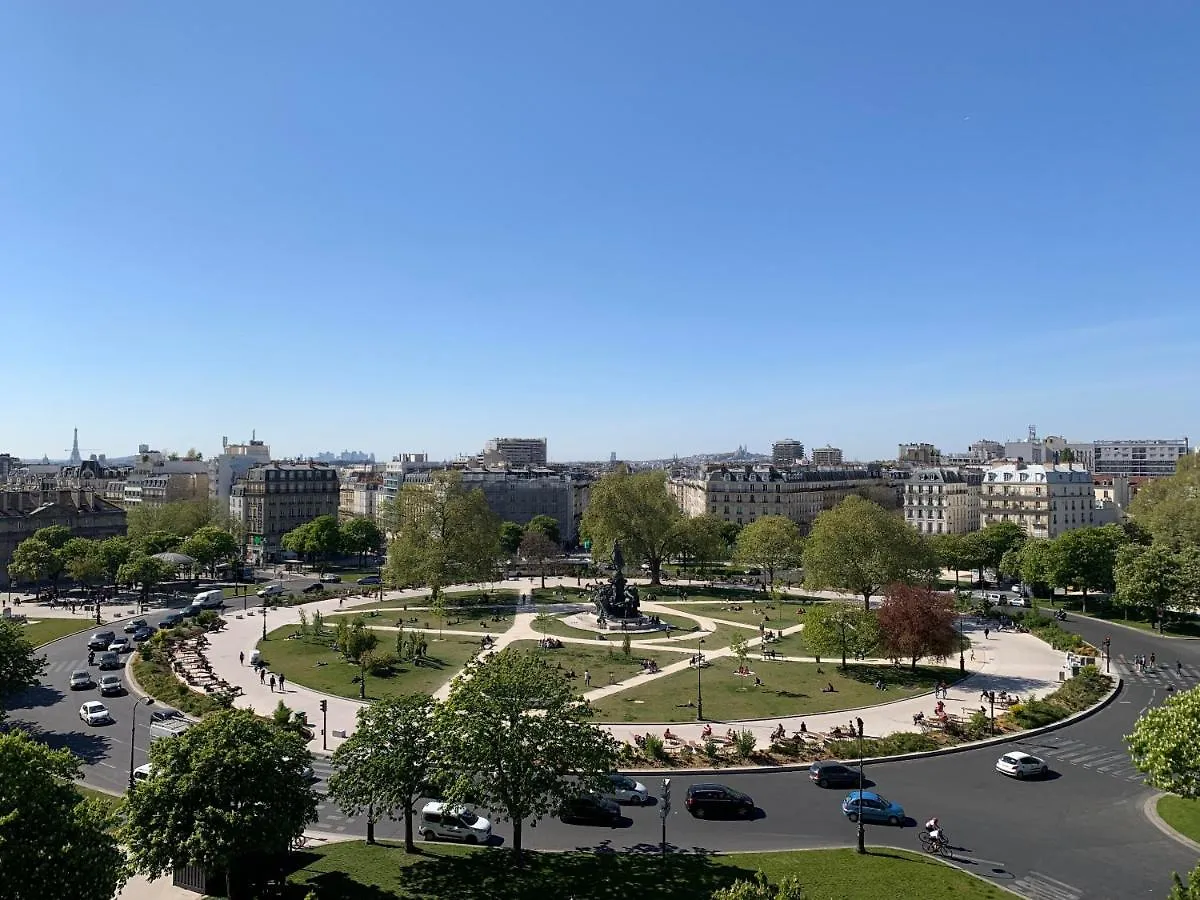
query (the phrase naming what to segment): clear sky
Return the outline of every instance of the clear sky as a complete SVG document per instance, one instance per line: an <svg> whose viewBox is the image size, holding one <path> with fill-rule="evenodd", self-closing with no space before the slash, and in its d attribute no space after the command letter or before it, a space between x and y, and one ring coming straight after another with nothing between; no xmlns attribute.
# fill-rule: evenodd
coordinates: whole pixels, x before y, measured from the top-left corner
<svg viewBox="0 0 1200 900"><path fill-rule="evenodd" d="M1200 406L1200 7L1191 2L707 2L700 0L163 3L10 1L0 5L0 362L5 384L0 452L60 456L78 425L83 446L119 455L144 442L163 449L212 451L255 430L280 455L346 448L455 455L498 435L547 436L552 459L680 455L792 437L866 458L894 455L897 442L929 440L950 451L980 437L1017 438L1029 425L1073 439L1188 436Z"/></svg>

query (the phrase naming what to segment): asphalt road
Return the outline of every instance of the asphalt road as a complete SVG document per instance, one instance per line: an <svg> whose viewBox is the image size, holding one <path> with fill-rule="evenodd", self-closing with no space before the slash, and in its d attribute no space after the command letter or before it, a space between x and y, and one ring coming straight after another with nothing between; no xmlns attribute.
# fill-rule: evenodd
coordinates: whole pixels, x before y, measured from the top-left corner
<svg viewBox="0 0 1200 900"><path fill-rule="evenodd" d="M1120 694L1105 710L1077 724L1045 735L939 757L870 766L866 776L884 796L903 805L910 819L906 827L867 826L867 843L917 848L918 824L937 814L955 846L956 862L1028 897L1064 900L1166 896L1171 871L1187 872L1198 860L1187 848L1166 838L1146 820L1141 807L1152 793L1131 766L1122 739L1142 711L1164 700L1168 683L1182 689L1200 683L1200 642L1165 638L1108 626L1073 614L1065 625L1094 643L1112 635L1113 672L1125 680ZM674 848L734 851L846 845L855 841L855 827L839 812L844 790L820 790L801 772L764 771L711 778L672 776L674 807L668 819L667 840ZM38 728L51 745L69 747L84 760L86 783L110 790L122 790L128 781L131 712L136 698L129 695L106 700L117 723L92 729L77 719L78 706L96 692L67 690L68 673L85 662L88 631L46 646L49 663L45 686L26 693L12 708L13 721ZM569 825L548 819L525 831L526 845L536 849L656 850L662 826L654 805L628 809L619 828ZM761 813L751 821L695 820L681 807L688 783L718 779L756 798ZM1019 782L996 774L992 766L1005 748L1019 748L1047 759L1052 771L1048 779ZM363 823L343 818L332 804L323 802L317 829L336 833L363 834ZM134 765L145 762L148 712L142 706L134 733ZM1142 675L1129 662L1136 653L1157 654L1160 671ZM381 837L399 835L399 825L384 823L376 828ZM329 763L319 759L315 765L322 792ZM511 827L497 822L497 841L510 841ZM656 794L662 781L642 778ZM1175 673L1176 659L1183 663L1183 673Z"/></svg>

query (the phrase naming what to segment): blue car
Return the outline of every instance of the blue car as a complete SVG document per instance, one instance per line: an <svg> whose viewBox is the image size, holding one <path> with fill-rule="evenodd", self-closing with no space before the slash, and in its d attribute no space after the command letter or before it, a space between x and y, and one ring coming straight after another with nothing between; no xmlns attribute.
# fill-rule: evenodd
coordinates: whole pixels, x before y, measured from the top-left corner
<svg viewBox="0 0 1200 900"><path fill-rule="evenodd" d="M906 819L905 812L901 806L891 802L875 792L854 790L850 792L842 803L842 810L850 821L856 822L861 814L862 821L901 825Z"/></svg>

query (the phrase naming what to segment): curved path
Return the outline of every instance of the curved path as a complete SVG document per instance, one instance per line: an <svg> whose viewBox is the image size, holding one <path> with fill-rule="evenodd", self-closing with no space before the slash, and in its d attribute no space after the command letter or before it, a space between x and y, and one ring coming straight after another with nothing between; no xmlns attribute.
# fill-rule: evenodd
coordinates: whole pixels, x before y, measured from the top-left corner
<svg viewBox="0 0 1200 900"><path fill-rule="evenodd" d="M926 759L869 766L867 775L887 797L903 804L914 821L938 814L958 848L956 858L968 868L1026 896L1058 900L1164 897L1172 870L1187 871L1196 863L1196 852L1163 836L1147 822L1140 809L1151 794L1130 764L1121 739L1143 710L1164 700L1167 683L1188 688L1200 682L1200 642L1166 639L1072 616L1067 625L1095 643L1112 634L1113 670L1125 680L1113 704L1086 720L1046 735L1012 742L1051 761L1053 776L1046 781L1018 782L997 776L992 768L1000 749L982 748ZM733 851L852 844L855 829L838 812L841 791L820 791L800 772L765 771L723 775L721 780L754 795L764 814L750 823L694 820L676 806L668 821L668 839L675 847ZM50 664L45 686L29 692L13 706L12 720L41 727L52 744L72 747L85 761L86 781L103 789L121 791L127 777L132 696L109 700L117 725L86 730L74 713L81 699L62 688L67 672L86 656L86 632L47 645ZM572 827L547 819L525 835L529 845L546 849L582 848L641 849L657 845L660 823L655 809L629 809L622 828ZM364 827L323 803L318 830L338 835L361 836ZM915 828L896 829L868 826L868 841L917 848ZM1154 653L1169 666L1145 675L1132 670L1126 661L1138 653ZM133 761L143 762L146 733L140 710ZM678 798L696 777L676 773L672 781ZM398 834L399 827L391 823L377 829L381 837ZM511 833L503 823L496 829L502 841ZM317 760L318 773L328 773L328 763ZM1180 675L1173 668L1176 658L1184 664Z"/></svg>

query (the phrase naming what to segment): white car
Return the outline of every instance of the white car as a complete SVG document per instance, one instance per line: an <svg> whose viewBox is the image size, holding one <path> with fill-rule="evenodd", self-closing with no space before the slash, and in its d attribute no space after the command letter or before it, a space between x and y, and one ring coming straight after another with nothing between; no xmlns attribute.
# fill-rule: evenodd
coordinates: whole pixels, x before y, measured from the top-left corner
<svg viewBox="0 0 1200 900"><path fill-rule="evenodd" d="M115 674L107 673L100 676L98 680L99 691L102 696L106 696L110 694L118 695L124 692L123 685L120 677Z"/></svg>
<svg viewBox="0 0 1200 900"><path fill-rule="evenodd" d="M79 713L80 718L88 725L100 725L109 723L113 721L110 712L104 704L96 701L92 701L83 704L80 708Z"/></svg>
<svg viewBox="0 0 1200 900"><path fill-rule="evenodd" d="M644 784L622 775L614 774L610 776L611 788L600 793L602 797L617 803L644 805L649 801L648 790Z"/></svg>
<svg viewBox="0 0 1200 900"><path fill-rule="evenodd" d="M449 806L437 801L431 801L424 806L420 813L418 831L423 840L445 839L461 841L470 844L487 844L491 839L492 827L489 821L470 810L460 806Z"/></svg>
<svg viewBox="0 0 1200 900"><path fill-rule="evenodd" d="M1047 763L1042 759L1020 751L1012 751L1000 757L995 766L996 772L1020 779L1033 776L1044 776L1049 772Z"/></svg>
<svg viewBox="0 0 1200 900"><path fill-rule="evenodd" d="M134 769L134 782L137 783L151 778L153 774L153 769L152 764L146 763Z"/></svg>
<svg viewBox="0 0 1200 900"><path fill-rule="evenodd" d="M125 637L117 637L109 644L108 651L120 654L130 652L133 648L131 641Z"/></svg>
<svg viewBox="0 0 1200 900"><path fill-rule="evenodd" d="M69 684L71 690L91 688L93 682L90 671L81 669L72 672Z"/></svg>

